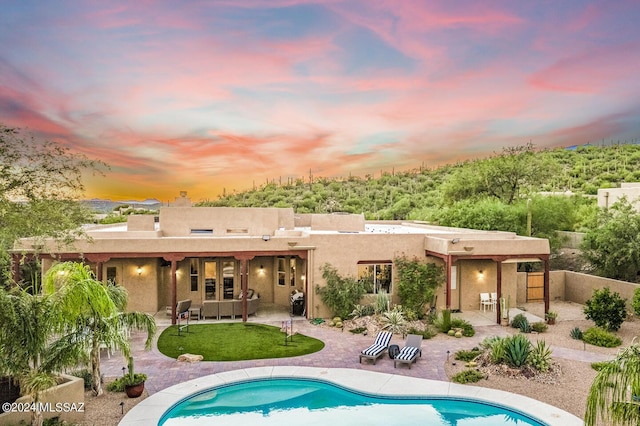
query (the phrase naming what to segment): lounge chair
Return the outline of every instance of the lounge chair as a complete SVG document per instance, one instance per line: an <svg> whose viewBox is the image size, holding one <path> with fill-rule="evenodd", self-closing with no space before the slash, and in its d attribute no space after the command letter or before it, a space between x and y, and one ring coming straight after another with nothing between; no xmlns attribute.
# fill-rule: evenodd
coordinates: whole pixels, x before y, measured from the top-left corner
<svg viewBox="0 0 640 426"><path fill-rule="evenodd" d="M360 364L363 358L372 360L374 365L378 357L379 359L387 350L389 346L390 341L392 337L392 333L388 331L382 331L378 333L378 334L373 344L367 348L361 351L359 357Z"/></svg>
<svg viewBox="0 0 640 426"><path fill-rule="evenodd" d="M396 368L398 362L408 364L409 368L411 368L411 364L417 361L418 356L422 357L421 356L421 345L423 336L412 334L408 334L405 345L394 359L394 368Z"/></svg>

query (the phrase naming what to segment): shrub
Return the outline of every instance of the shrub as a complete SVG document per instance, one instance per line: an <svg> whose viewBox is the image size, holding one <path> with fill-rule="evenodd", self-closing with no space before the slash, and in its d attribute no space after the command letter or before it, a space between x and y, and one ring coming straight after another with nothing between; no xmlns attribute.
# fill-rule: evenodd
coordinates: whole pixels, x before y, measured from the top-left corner
<svg viewBox="0 0 640 426"><path fill-rule="evenodd" d="M596 371L600 371L603 368L611 363L611 361L601 361L599 362L595 362L591 363L591 368Z"/></svg>
<svg viewBox="0 0 640 426"><path fill-rule="evenodd" d="M467 369L456 374L452 377L452 381L462 384L471 383L475 383L484 378L483 374L477 370Z"/></svg>
<svg viewBox="0 0 640 426"><path fill-rule="evenodd" d="M452 318L450 323L450 327L453 328L458 328L462 329L462 332L463 336L467 337L471 337L475 335L475 331L472 325L467 321L460 318Z"/></svg>
<svg viewBox="0 0 640 426"><path fill-rule="evenodd" d="M80 378L82 378L84 382L84 390L88 390L92 389L93 379L92 373L90 370L86 369L82 369L80 370L74 371L69 374L71 375Z"/></svg>
<svg viewBox="0 0 640 426"><path fill-rule="evenodd" d="M460 350L455 353L455 359L463 361L468 362L473 360L483 352L479 348L475 348L471 350Z"/></svg>
<svg viewBox="0 0 640 426"><path fill-rule="evenodd" d="M434 263L429 263L416 259L410 259L401 256L394 259L394 264L397 270L397 291L402 304L408 309L416 313L419 318L423 316L425 311L425 307L429 307L435 295L436 290L445 282L444 268Z"/></svg>
<svg viewBox="0 0 640 426"><path fill-rule="evenodd" d="M622 341L619 337L610 332L599 327L591 327L583 333L583 340L587 343L597 346L610 348L611 347L616 347L621 345Z"/></svg>
<svg viewBox="0 0 640 426"><path fill-rule="evenodd" d="M345 318L352 312L355 306L362 298L366 291L364 283L353 278L344 278L340 276L335 268L326 263L322 268L322 275L328 284L324 287L316 287L316 293L320 295L322 302L331 310L333 315Z"/></svg>
<svg viewBox="0 0 640 426"><path fill-rule="evenodd" d="M510 365L514 367L519 368L526 364L532 346L527 337L521 334L507 337L504 340L504 360Z"/></svg>
<svg viewBox="0 0 640 426"><path fill-rule="evenodd" d="M524 314L517 314L512 321L511 323L511 327L519 329L524 332L530 332L531 329L528 320Z"/></svg>
<svg viewBox="0 0 640 426"><path fill-rule="evenodd" d="M411 334L422 335L424 339L430 339L436 335L437 335L437 331L432 327L430 326L426 326L424 330L419 330L414 327L410 328L406 331L407 334Z"/></svg>
<svg viewBox="0 0 640 426"><path fill-rule="evenodd" d="M542 333L548 330L548 325L544 322L536 322L532 324L531 325L531 330L538 333Z"/></svg>
<svg viewBox="0 0 640 426"><path fill-rule="evenodd" d="M571 330L570 335L573 339L578 340L583 340L583 334L579 327L576 327Z"/></svg>
<svg viewBox="0 0 640 426"><path fill-rule="evenodd" d="M505 338L497 336L493 336L488 338L485 338L481 344L481 346L489 350L490 359L492 363L497 364L504 362L505 358Z"/></svg>
<svg viewBox="0 0 640 426"><path fill-rule="evenodd" d="M353 319L369 316L374 314L374 307L371 305L362 305L356 304L353 311L352 311L350 315Z"/></svg>
<svg viewBox="0 0 640 426"><path fill-rule="evenodd" d="M434 323L434 324L441 332L446 333L450 330L451 330L451 311L447 309L441 311L441 316Z"/></svg>
<svg viewBox="0 0 640 426"><path fill-rule="evenodd" d="M374 309L375 314L380 314L389 310L389 299L387 294L384 290L380 290L376 295L376 299Z"/></svg>
<svg viewBox="0 0 640 426"><path fill-rule="evenodd" d="M368 329L365 327L359 327L349 330L351 333L356 334L361 334Z"/></svg>
<svg viewBox="0 0 640 426"><path fill-rule="evenodd" d="M594 290L592 297L586 301L584 311L586 318L594 321L597 326L608 331L617 331L625 319L627 314L626 310L625 301L618 293L610 291L608 287Z"/></svg>
<svg viewBox="0 0 640 426"><path fill-rule="evenodd" d="M532 367L539 371L544 372L548 371L551 364L551 351L544 341L537 341L536 345L532 349L529 355L528 362Z"/></svg>
<svg viewBox="0 0 640 426"><path fill-rule="evenodd" d="M639 287L635 289L634 294L632 299L632 303L631 305L634 312L636 316L640 316L640 287Z"/></svg>

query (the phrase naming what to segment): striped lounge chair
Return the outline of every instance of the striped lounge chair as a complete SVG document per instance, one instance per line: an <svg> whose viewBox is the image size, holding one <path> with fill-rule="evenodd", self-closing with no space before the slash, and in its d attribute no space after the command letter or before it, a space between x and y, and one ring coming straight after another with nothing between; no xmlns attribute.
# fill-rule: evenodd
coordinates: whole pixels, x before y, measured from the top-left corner
<svg viewBox="0 0 640 426"><path fill-rule="evenodd" d="M378 357L381 357L385 353L389 346L390 341L392 337L392 333L388 331L382 331L378 333L378 334L373 344L367 348L362 351L359 356L360 364L363 358L372 360L374 365Z"/></svg>
<svg viewBox="0 0 640 426"><path fill-rule="evenodd" d="M403 363L408 364L409 368L411 368L411 364L417 361L418 356L421 356L421 345L423 336L419 335L409 334L407 337L405 345L394 359L394 367L395 369L398 363Z"/></svg>

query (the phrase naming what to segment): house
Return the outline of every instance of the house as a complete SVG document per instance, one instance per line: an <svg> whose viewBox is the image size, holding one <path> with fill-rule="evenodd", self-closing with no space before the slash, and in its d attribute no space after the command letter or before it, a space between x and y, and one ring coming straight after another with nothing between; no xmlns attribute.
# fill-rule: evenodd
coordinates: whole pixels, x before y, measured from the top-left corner
<svg viewBox="0 0 640 426"><path fill-rule="evenodd" d="M370 295L382 291L390 293L393 303L398 303L394 258L401 256L437 263L443 266L446 278L437 295L437 307L455 310L479 310L479 293L490 292L516 300L518 262L537 262L542 263L545 312L549 303L549 245L547 240L518 236L513 233L440 227L419 222L367 221L359 214L297 214L290 208L250 208L194 207L184 193L171 206L161 208L158 217L148 215L130 216L126 224L100 225L86 229L88 238L76 240L70 247L61 247L53 241L19 240L14 251L15 260L25 253L40 253L44 272L57 260L80 260L90 264L99 279L124 286L130 294L129 309L155 313L183 299L191 299L194 306L209 301L226 301L248 293L249 288L259 295L261 302L289 308L293 291L305 294L303 313L309 318L332 315L315 292L316 287L326 285L320 268L329 263L343 276L352 276L368 280ZM247 299L244 295L241 303L243 320L247 318ZM495 319L499 323L500 313L498 308Z"/></svg>
<svg viewBox="0 0 640 426"><path fill-rule="evenodd" d="M624 197L635 207L637 211L640 211L640 183L636 182L622 182L620 188L604 188L598 189L597 196L597 201L598 207L606 208L610 207Z"/></svg>

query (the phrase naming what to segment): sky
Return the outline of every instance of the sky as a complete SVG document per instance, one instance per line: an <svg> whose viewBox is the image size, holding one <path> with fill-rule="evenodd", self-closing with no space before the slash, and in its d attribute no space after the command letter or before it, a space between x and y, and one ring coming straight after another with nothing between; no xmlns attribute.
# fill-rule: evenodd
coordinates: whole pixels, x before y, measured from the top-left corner
<svg viewBox="0 0 640 426"><path fill-rule="evenodd" d="M271 180L278 182L313 177L379 176L387 172L439 166L464 160L485 157L508 147L532 143L539 149L585 144L640 142L640 1L551 1L303 0L139 1L95 0L0 0L0 124L22 128L39 138L53 140L74 151L110 164L105 176L85 175L86 198L173 200L184 190L193 201L214 200L221 194L258 187Z"/></svg>

